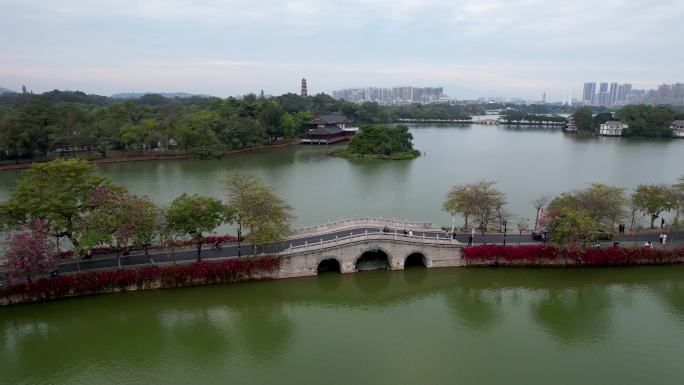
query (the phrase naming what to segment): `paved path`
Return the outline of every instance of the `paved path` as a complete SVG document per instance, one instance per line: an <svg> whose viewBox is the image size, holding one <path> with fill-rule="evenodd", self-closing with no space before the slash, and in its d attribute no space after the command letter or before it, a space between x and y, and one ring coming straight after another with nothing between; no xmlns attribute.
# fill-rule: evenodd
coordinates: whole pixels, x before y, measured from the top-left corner
<svg viewBox="0 0 684 385"><path fill-rule="evenodd" d="M258 250L259 254L271 254L281 252L291 246L317 243L321 241L333 240L337 237L344 237L354 234L379 232L383 230L376 227L360 227L352 230L348 229L333 231L326 233L292 238L285 241L266 245ZM153 263L160 264L173 262L192 261L196 259L196 249L183 248L172 253L168 250L150 250L151 261L146 257L142 251L137 251L120 258L121 266L125 267L142 266ZM59 273L68 273L80 270L97 270L117 268L118 263L115 255L100 255L88 260L82 260L78 262L71 260L66 260L59 265L58 269ZM202 259L230 258L239 256L237 243L229 243L217 249L210 245L203 245ZM634 236L625 235L615 238L622 245L642 244L646 241L652 241L657 248L659 232L645 232L640 234L636 243ZM504 240L504 233L490 233L484 234L478 233L473 240L473 244L502 244ZM506 238L506 245L531 244L540 244L541 242L533 240L529 234L507 233ZM413 234L417 237L444 237L444 232L414 230ZM668 242L674 240L673 246L684 246L684 231L668 236ZM251 255L253 251L253 246L242 244L240 250L242 255ZM457 233L456 239L465 245L468 241L468 233ZM602 241L602 247L609 247L613 245L613 241ZM0 281L4 279L4 274L0 273Z"/></svg>

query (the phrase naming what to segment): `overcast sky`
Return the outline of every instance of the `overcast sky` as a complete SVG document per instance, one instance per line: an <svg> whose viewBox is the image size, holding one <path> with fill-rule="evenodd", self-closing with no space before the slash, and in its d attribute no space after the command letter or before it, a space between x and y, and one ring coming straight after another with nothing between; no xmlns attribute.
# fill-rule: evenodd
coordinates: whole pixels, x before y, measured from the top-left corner
<svg viewBox="0 0 684 385"><path fill-rule="evenodd" d="M569 88L576 97L585 80L629 82L638 88L684 80L684 0L337 0L333 1L217 0L0 0L0 86L17 90L24 84L35 93L53 89L78 89L89 93L108 94L128 91L187 92L226 96L263 91L272 94L298 91L300 77L308 78L310 94L348 87L408 85L419 86L444 86L447 94L460 98L500 96L540 99L544 91L551 100L566 99Z"/></svg>

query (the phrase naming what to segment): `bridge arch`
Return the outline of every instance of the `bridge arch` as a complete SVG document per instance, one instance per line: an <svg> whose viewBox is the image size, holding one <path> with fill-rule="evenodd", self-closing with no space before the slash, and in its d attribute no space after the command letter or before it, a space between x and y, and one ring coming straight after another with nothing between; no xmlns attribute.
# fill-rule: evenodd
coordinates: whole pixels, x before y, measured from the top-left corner
<svg viewBox="0 0 684 385"><path fill-rule="evenodd" d="M410 267L430 267L430 261L423 250L415 250L408 253L403 259L403 268Z"/></svg>
<svg viewBox="0 0 684 385"><path fill-rule="evenodd" d="M330 256L331 257L325 257L320 259L317 263L316 272L318 274L330 272L334 272L341 273L342 271L342 263L338 258Z"/></svg>
<svg viewBox="0 0 684 385"><path fill-rule="evenodd" d="M390 271L392 264L392 256L390 252L384 248L374 245L363 250L354 260L354 267L355 271L372 270L385 269Z"/></svg>

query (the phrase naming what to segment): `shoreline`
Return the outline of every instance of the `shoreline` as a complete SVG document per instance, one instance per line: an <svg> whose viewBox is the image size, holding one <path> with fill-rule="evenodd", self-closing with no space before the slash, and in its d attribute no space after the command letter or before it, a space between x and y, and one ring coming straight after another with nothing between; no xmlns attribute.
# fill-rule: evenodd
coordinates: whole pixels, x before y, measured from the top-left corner
<svg viewBox="0 0 684 385"><path fill-rule="evenodd" d="M89 162L96 164L124 163L129 162L152 161L177 160L189 160L188 154L180 154L172 155L149 155L125 157L119 157L92 159L85 159ZM299 144L299 139L271 144L267 144L240 149L226 151L225 154L230 155L248 152L278 148L283 148ZM0 171L7 170L15 170L28 169L35 163L44 163L56 159L72 159L80 157L58 157L53 159L33 162L7 163L0 164Z"/></svg>
<svg viewBox="0 0 684 385"><path fill-rule="evenodd" d="M226 258L196 262L183 262L140 267L92 271L81 271L62 275L56 278L43 277L30 284L25 283L0 287L0 307L29 303L44 302L68 298L117 293L257 281L286 279L317 275L283 275L282 258L290 257L277 255L251 256L240 259ZM684 249L645 249L639 246L628 249L588 249L558 248L551 246L492 246L482 245L466 251L459 257L461 263L457 265L425 267L426 269L446 267L459 268L489 268L494 267L509 268L602 268L677 265L684 264ZM97 286L82 288L84 282L100 282ZM386 271L402 271L405 267L394 268L390 266ZM349 274L354 272L339 272L339 274ZM516 250L523 253L516 257Z"/></svg>

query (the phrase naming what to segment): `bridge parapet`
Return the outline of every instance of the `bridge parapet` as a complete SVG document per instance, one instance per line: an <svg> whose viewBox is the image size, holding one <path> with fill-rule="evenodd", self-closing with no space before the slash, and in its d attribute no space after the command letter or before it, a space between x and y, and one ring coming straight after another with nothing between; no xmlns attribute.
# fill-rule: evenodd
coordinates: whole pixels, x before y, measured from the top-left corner
<svg viewBox="0 0 684 385"><path fill-rule="evenodd" d="M387 258L387 265L390 270L402 270L409 255L420 254L426 268L437 267L462 266L466 264L463 258L463 245L454 239L437 236L411 236L401 233L365 232L328 240L322 240L312 243L306 242L293 246L278 254L281 260L279 277L290 277L316 275L322 262L326 260L335 260L342 274L356 272L358 268L357 262L361 256L368 252L382 252Z"/></svg>
<svg viewBox="0 0 684 385"><path fill-rule="evenodd" d="M327 240L322 239L318 242L307 242L297 245L292 245L287 249L279 254L283 255L293 253L319 250L329 248L333 248L360 241L374 240L387 241L396 241L420 245L430 244L435 245L449 245L461 248L463 244L451 238L440 237L438 234L434 236L428 236L406 235L402 233L394 232L387 233L381 232L371 232L365 231L365 232Z"/></svg>
<svg viewBox="0 0 684 385"><path fill-rule="evenodd" d="M439 228L429 222L396 219L392 218L384 218L363 217L357 218L342 219L323 224L311 226L295 229L291 232L291 236L311 235L321 233L327 233L335 230L359 228L360 227L376 227L381 228L386 226L395 229L399 228L403 229L424 230L439 230Z"/></svg>

